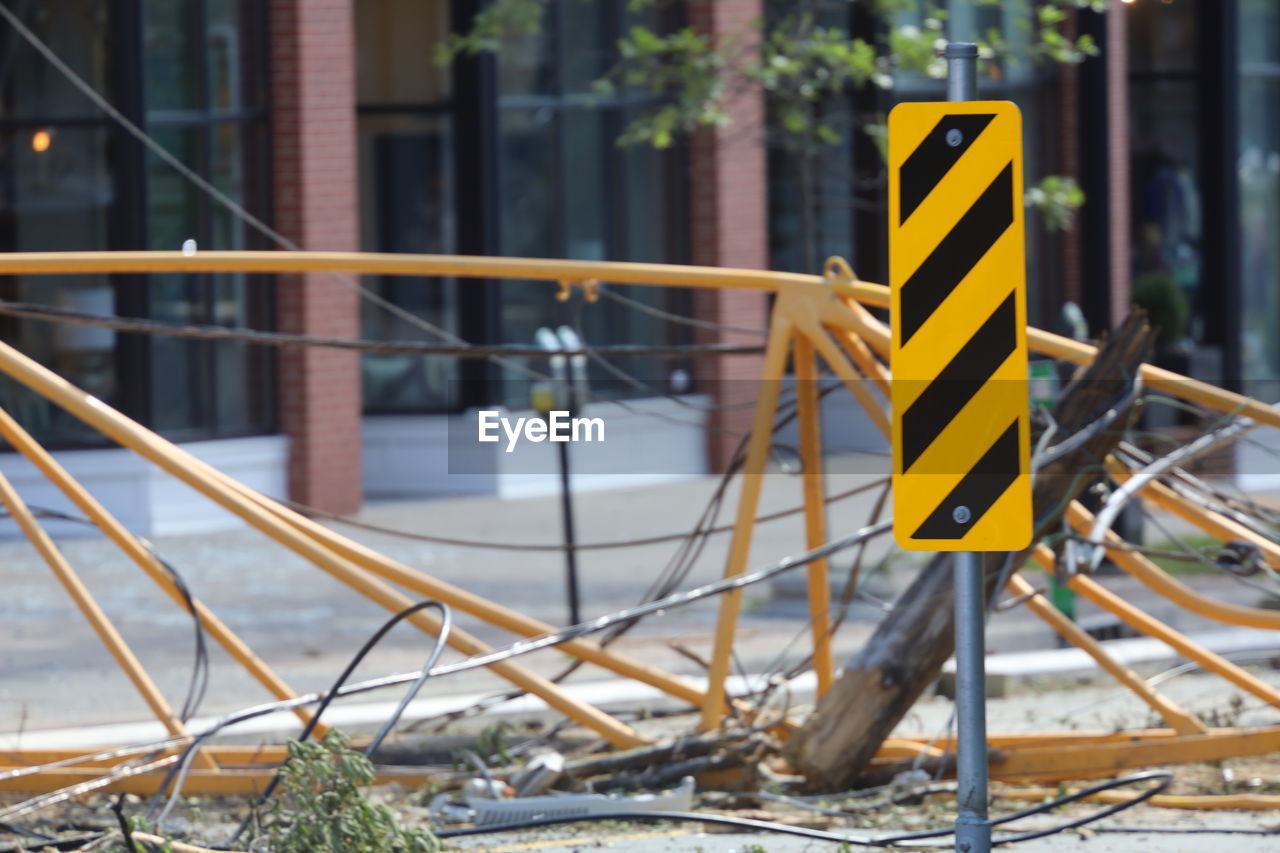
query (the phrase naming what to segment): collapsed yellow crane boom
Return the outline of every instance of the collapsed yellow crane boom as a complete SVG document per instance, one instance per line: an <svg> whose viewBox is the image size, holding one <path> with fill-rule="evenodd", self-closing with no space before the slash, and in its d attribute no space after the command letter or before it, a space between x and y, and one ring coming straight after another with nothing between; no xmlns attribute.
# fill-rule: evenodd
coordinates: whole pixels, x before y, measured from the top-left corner
<svg viewBox="0 0 1280 853"><path fill-rule="evenodd" d="M671 287L748 289L775 295L773 316L726 576L741 575L747 565L763 477L779 384L790 358L800 379L816 377L819 356L863 407L879 429L887 430L889 328L868 310L888 307L888 288L859 280L841 258L828 260L823 276L690 266L462 256L256 251L200 251L190 255L179 252L0 253L0 275L202 272L392 274L401 276L493 278L555 282L562 300L580 286L590 300L600 282ZM0 343L0 370L142 456L369 598L394 611L410 601L391 584L447 603L517 635L536 636L552 627L392 560L255 493L102 403L11 347ZM1171 729L1102 739L1078 733L992 736L1009 757L991 769L997 779L1058 779L1084 777L1145 764L1249 754L1280 748L1280 728L1211 728L1146 685L1015 575L1008 585L1033 611L1162 715ZM563 651L701 706L703 727L718 726L729 702L724 692L741 595L738 589L722 598L708 683L706 688L580 637L560 645ZM46 790L69 782L102 779L119 789L151 792L160 781L156 772L106 778L116 766L72 751L22 751L0 769L0 790ZM151 556L12 419L0 412L0 432L50 478L141 567L175 597ZM1273 704L1280 704L1280 692L1080 576L1071 585L1142 630L1202 663L1205 668ZM1280 627L1272 613L1211 602L1109 538L1117 563L1183 607L1234 624ZM509 680L621 747L643 743L644 736L521 666L507 661L494 667ZM1140 372L1147 386L1218 411L1280 428L1278 408L1147 364ZM804 483L806 542L813 549L826 541L818 401L812 392L797 395ZM188 790L231 792L258 788L271 771L231 765L276 763L279 750L264 750L259 761L247 760L232 747L202 747L199 765L189 774ZM831 684L833 671L825 560L808 565L814 660L820 693ZM198 601L194 606L222 644L275 696L293 696L293 692ZM1096 347L1030 328L1030 349L1067 362L1087 363L1097 354ZM1177 510L1221 538L1237 530L1208 510L1180 500ZM884 762L927 747L911 738L898 738L881 749ZM467 655L488 647L457 630L450 641ZM59 571L64 563L32 526L31 533ZM175 727L163 700L144 691L172 731ZM146 689L145 672L123 660L125 671ZM427 613L414 619L428 633L440 627ZM36 771L22 765L56 760L63 765ZM1113 458L1110 473L1118 481L1128 475ZM1041 544L1034 557L1051 564L1053 555ZM1146 489L1166 497L1155 482ZM1077 505L1072 518L1085 518Z"/></svg>

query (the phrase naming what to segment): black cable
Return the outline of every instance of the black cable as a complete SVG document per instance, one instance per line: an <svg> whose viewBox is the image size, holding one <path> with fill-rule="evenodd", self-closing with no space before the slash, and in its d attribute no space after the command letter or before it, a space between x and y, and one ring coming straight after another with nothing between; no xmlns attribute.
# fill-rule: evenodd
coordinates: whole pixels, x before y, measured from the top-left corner
<svg viewBox="0 0 1280 853"><path fill-rule="evenodd" d="M378 534L455 547L522 552L559 552L566 549L566 545L551 543L518 543L463 539L423 534L364 522L350 517L324 511L296 501L281 500L286 506L314 517ZM623 540L605 541L575 545L575 551L609 550L662 544L688 539L692 532L682 532ZM887 483L888 478L884 477L825 498L827 504L835 503ZM804 512L805 506L794 506L788 509L757 516L754 523L766 523ZM737 525L725 524L705 530L706 535L716 535L733 531Z"/></svg>
<svg viewBox="0 0 1280 853"><path fill-rule="evenodd" d="M322 715L335 698L343 693L342 689L349 677L367 655L393 627L406 618L426 608L436 609L441 615L441 632L436 636L431 655L432 660L438 659L437 649L443 649L452 623L450 607L438 601L426 600L414 604L393 615L363 644L328 690L318 698L319 704L296 740L302 743L309 738L319 723ZM178 777L184 775L197 749L208 737L233 722L262 715L254 713L234 720L237 715L231 715L200 734L187 745L179 759L166 775L146 812L148 819L154 814L161 798ZM254 810L266 802L278 785L280 776L279 768L255 804ZM287 703L293 708L316 700L315 694L308 697L300 697ZM414 692L431 672L430 666L415 678ZM176 789L157 822L158 827L178 793ZM248 824L250 815L231 838L233 842ZM265 706L257 706L253 711L257 711ZM403 709L397 708L397 717Z"/></svg>
<svg viewBox="0 0 1280 853"><path fill-rule="evenodd" d="M888 847L910 842L948 837L954 834L953 827L869 838L861 838L840 833L725 815L715 815L686 812L631 812L621 811L601 814L549 817L515 823L435 831L435 836L444 839L522 830L564 824L612 820L693 822L771 832L860 847ZM1028 841L1086 825L1142 803L1169 787L1173 775L1164 771L1150 771L1108 781L990 821L992 828L1052 810L1100 792L1142 782L1153 781L1158 783L1125 801L1108 807L1092 814L1047 828L993 838L992 845Z"/></svg>
<svg viewBox="0 0 1280 853"><path fill-rule="evenodd" d="M569 640L594 633L629 619L685 605L701 599L758 583L888 532L891 528L891 522L884 522L822 546L797 557L788 557L768 568L722 580L533 638L520 640L501 648L451 664L434 667L429 671L429 677L439 677L479 668L564 643ZM334 698L355 695L418 680L423 675L421 670L371 679L324 694L314 693L252 706L227 715L193 738L160 786L148 814L153 812L156 801L190 762L195 750L207 739L227 727L283 710L290 710L318 702L328 702Z"/></svg>
<svg viewBox="0 0 1280 853"><path fill-rule="evenodd" d="M768 568L718 581L537 637L520 640L498 649L450 664L432 667L428 677L438 677L476 669L561 644L569 640L594 633L626 620L682 606L709 597L764 581L888 532L891 528L891 522L884 522L831 542L798 556L785 558ZM160 786L147 813L149 817L177 774L186 772L197 748L209 738L228 727L277 712L291 710L325 700L325 694L312 693L240 709L225 716L191 739ZM422 677L422 670L374 678L340 688L335 695L341 697L356 695L416 681ZM166 738L152 743L99 754L97 758L178 744L183 738ZM46 796L0 812L0 817L6 817L21 808L23 813L52 801ZM63 798L73 795L88 782L54 792ZM3 778L39 771L38 766L5 774ZM129 768L123 775L133 775L153 768ZM156 765L167 765L170 759L164 759Z"/></svg>
<svg viewBox="0 0 1280 853"><path fill-rule="evenodd" d="M173 323L112 315L96 315L36 304L0 300L0 315L51 323L61 323L111 329L124 332L204 340L222 340L277 347L318 347L351 350L377 355L431 355L465 359L480 359L547 356L547 351L539 346L514 344L480 345L468 343L421 343L413 341L385 341L270 332L239 327ZM679 359L698 356L758 355L764 351L760 345L718 344L668 345L662 346L623 344L602 347L597 350L612 355L636 358ZM586 351L564 351L565 356L586 355Z"/></svg>
<svg viewBox="0 0 1280 853"><path fill-rule="evenodd" d="M603 285L597 292L602 296L639 312L673 323L695 328L765 336L769 334L768 329L736 326L698 319L676 314L659 309L622 295Z"/></svg>
<svg viewBox="0 0 1280 853"><path fill-rule="evenodd" d="M102 831L66 838L59 838L44 836L47 840L40 841L37 849L43 851L49 849L64 851L72 851L80 849L94 841L104 838L108 833ZM21 842L17 843L0 847L0 853L25 853L33 848Z"/></svg>
<svg viewBox="0 0 1280 853"><path fill-rule="evenodd" d="M195 605L195 598L181 573L163 557L149 540L135 534L135 538L170 576L181 596L194 625L194 659L191 679L178 717L184 724L194 717L207 694L210 676L207 640L204 627ZM27 507L36 518L59 520L98 529L98 525L89 518L50 508L31 505ZM0 518L12 518L11 513L0 509Z"/></svg>
<svg viewBox="0 0 1280 853"><path fill-rule="evenodd" d="M427 608L438 610L441 621L440 630L435 639L426 665L420 675L364 753L366 757L381 743L426 680L445 647L452 628L452 611L447 605L436 600L424 600L403 609L387 620L360 648L337 678L296 740L300 742L306 741L319 723L321 717L352 673L388 632L403 620ZM256 811L264 805L278 786L285 760L277 769L269 784L252 807L249 813L226 843L228 847L235 843L252 821Z"/></svg>

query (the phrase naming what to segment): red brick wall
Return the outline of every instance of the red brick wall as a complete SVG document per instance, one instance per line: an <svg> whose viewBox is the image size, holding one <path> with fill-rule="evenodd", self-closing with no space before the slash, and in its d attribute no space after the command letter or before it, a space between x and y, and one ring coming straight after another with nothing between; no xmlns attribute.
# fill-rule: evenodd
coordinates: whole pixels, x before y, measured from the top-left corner
<svg viewBox="0 0 1280 853"><path fill-rule="evenodd" d="M354 34L352 0L270 0L270 30L275 224L278 230L303 249L352 251L358 248L357 159L355 128ZM333 512L355 512L361 501L360 432L361 400L359 360L357 354L315 349L280 351L279 370L281 428L290 437L289 486L291 498ZM280 276L277 282L278 327L285 332L356 337L359 333L359 300L353 289L330 275Z"/></svg>
<svg viewBox="0 0 1280 853"><path fill-rule="evenodd" d="M694 138L691 148L691 199L692 259L694 264L759 269L768 268L767 177L764 130L764 99L759 89L747 89L736 94L726 106L732 122L727 127L703 132ZM716 392L716 402L729 405L754 400L763 360L758 355L699 360L698 379ZM768 326L767 296L747 291L707 290L696 293L695 310L700 319L757 329ZM743 43L755 33L752 22L763 15L763 0L706 0L691 9L692 24L700 30ZM745 434L751 427L752 409L741 407L714 413L709 434L710 459L714 470L724 470L739 440L726 432ZM761 343L758 336L717 333L713 339L725 343Z"/></svg>

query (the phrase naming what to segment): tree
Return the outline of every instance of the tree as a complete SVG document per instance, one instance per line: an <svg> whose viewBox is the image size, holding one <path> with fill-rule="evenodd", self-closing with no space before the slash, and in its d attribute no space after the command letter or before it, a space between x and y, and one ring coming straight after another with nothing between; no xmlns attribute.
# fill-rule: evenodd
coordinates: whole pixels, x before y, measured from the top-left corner
<svg viewBox="0 0 1280 853"><path fill-rule="evenodd" d="M769 119L767 142L793 159L797 169L804 265L811 270L818 268L815 234L816 188L829 150L856 133L867 134L884 153L885 115L879 111L855 113L847 105L855 94L892 90L906 77L942 79L947 69L937 53L946 40L948 13L929 0L764 0L766 15L747 32L716 37L685 26L663 31L637 24L618 42L614 67L594 84L601 95L625 91L649 96L654 104L622 131L618 144L669 147L682 136L728 123L725 100L744 86L758 86L766 97ZM995 79L1016 63L1078 63L1098 52L1090 36L1071 36L1069 23L1075 9L1106 10L1106 0L969 0L970 10L1004 11L1019 34L1015 48L997 27L971 34L980 47L979 74ZM440 60L447 61L459 54L500 50L507 41L538 32L549 0L491 0L478 14L470 31L455 34L441 47ZM1041 212L1049 229L1067 229L1084 196L1072 178L1048 174L1028 189L1027 204ZM689 6L717 0L626 0L629 10ZM850 19L857 12L868 23L860 34L851 32ZM614 0L564 0L571 2L610 2ZM849 180L855 177L847 173L833 177Z"/></svg>

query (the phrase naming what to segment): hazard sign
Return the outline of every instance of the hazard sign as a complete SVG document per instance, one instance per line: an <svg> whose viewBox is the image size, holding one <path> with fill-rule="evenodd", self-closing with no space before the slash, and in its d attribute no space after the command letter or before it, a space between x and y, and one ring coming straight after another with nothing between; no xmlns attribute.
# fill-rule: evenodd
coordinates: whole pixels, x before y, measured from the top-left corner
<svg viewBox="0 0 1280 853"><path fill-rule="evenodd" d="M1032 523L1025 277L1021 115L1009 102L901 103L889 116L889 248L891 288L894 530L898 545L907 550L956 551L1019 551L1031 543Z"/></svg>

